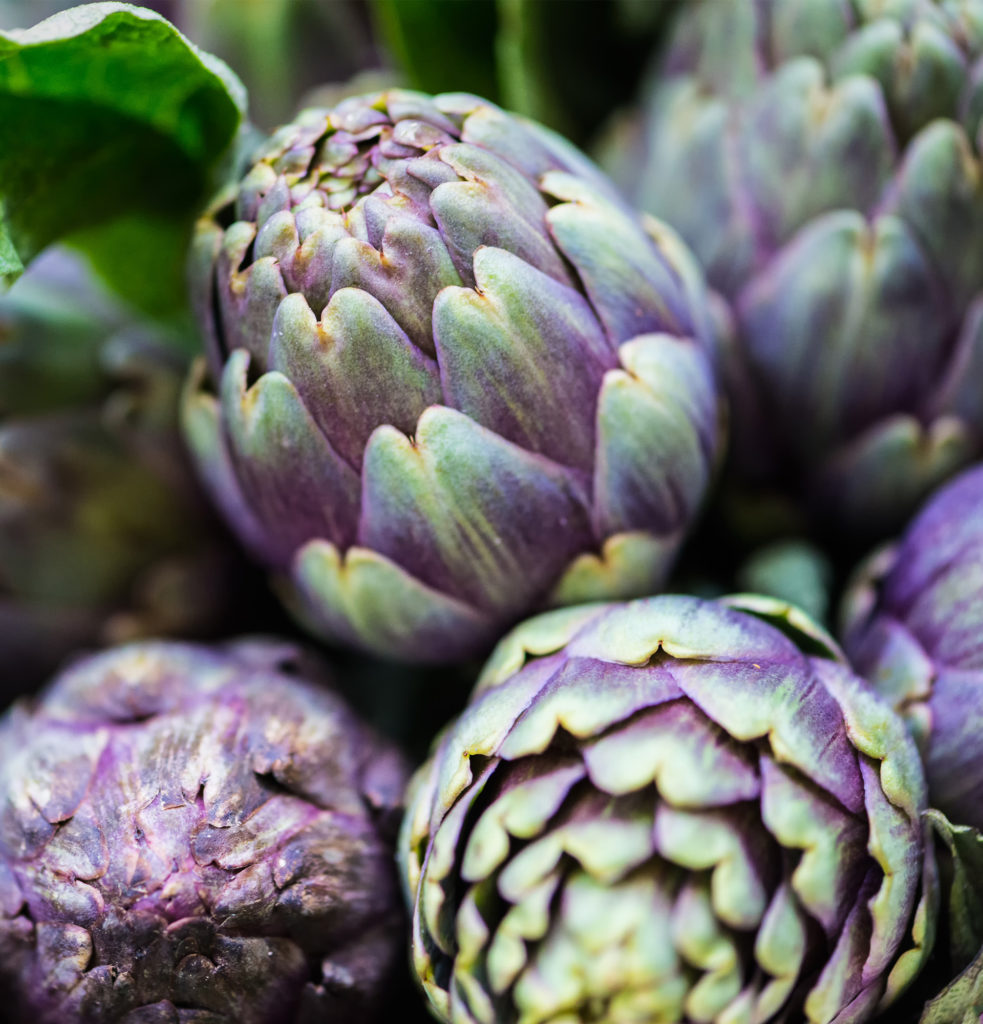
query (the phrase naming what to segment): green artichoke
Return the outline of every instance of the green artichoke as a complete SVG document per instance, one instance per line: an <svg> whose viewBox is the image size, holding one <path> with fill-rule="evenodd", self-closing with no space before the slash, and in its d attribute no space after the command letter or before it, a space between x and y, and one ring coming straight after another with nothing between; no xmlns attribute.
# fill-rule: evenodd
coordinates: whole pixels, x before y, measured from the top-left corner
<svg viewBox="0 0 983 1024"><path fill-rule="evenodd" d="M822 632L789 606L760 597L714 602L666 595L627 604L563 609L529 620L501 642L479 681L470 706L436 743L433 756L411 783L399 854L413 916L413 957L422 985L440 1019L458 1024L562 1024L584 1021L742 1024L862 1022L893 1002L922 966L934 932L935 865L922 821L926 792L918 755L901 719L850 671Z"/></svg>
<svg viewBox="0 0 983 1024"><path fill-rule="evenodd" d="M701 280L687 252L667 228L653 222L647 232L592 163L553 133L467 94L426 95L398 90L347 100L331 111L311 109L273 136L244 178L200 225L190 271L198 315L207 337L212 392L204 378L192 381L185 410L186 432L207 486L241 539L278 577L293 611L317 634L413 661L449 661L482 653L516 620L537 607L648 593L661 584L708 485L718 452L719 410L709 350L711 335Z"/></svg>
<svg viewBox="0 0 983 1024"><path fill-rule="evenodd" d="M734 338L731 380L738 479L744 486L783 489L791 506L821 524L867 538L892 532L932 488L983 451L983 228L983 133L983 0L712 0L686 4L635 112L622 120L608 140L603 160L634 201L657 216L668 216L705 267L709 282L733 302Z"/></svg>
<svg viewBox="0 0 983 1024"><path fill-rule="evenodd" d="M0 656L6 666L4 689L31 686L77 646L172 632L201 634L217 627L231 603L237 564L219 534L187 465L178 430L178 398L188 361L161 336L139 325L101 293L80 262L60 250L42 257L0 302Z"/></svg>
<svg viewBox="0 0 983 1024"><path fill-rule="evenodd" d="M400 900L392 853L406 771L399 755L364 726L338 697L317 684L310 665L288 644L242 641L221 649L167 642L136 643L81 661L62 673L35 703L15 705L0 722L0 980L6 1021L184 1024L363 1024L373 1018L400 943Z"/></svg>
<svg viewBox="0 0 983 1024"><path fill-rule="evenodd" d="M931 803L955 822L983 829L983 518L983 466L978 466L954 479L927 502L896 545L875 553L858 571L843 605L843 641L854 665L906 719L922 750Z"/></svg>

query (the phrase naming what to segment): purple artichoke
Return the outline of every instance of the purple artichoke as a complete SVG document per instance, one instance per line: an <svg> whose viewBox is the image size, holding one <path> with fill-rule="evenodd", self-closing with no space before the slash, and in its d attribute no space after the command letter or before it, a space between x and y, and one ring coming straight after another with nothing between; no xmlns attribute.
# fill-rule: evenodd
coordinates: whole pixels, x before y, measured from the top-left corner
<svg viewBox="0 0 983 1024"><path fill-rule="evenodd" d="M92 1021L137 1024L287 1024L291 1022L364 1022L371 1019L399 941L399 902L391 845L404 782L402 761L331 692L297 678L296 651L282 644L242 642L224 649L149 641L114 650L80 662L62 673L33 705L16 705L0 723L0 982L8 996L6 1020L38 1022Z"/></svg>
<svg viewBox="0 0 983 1024"><path fill-rule="evenodd" d="M479 654L518 618L538 607L650 592L661 584L704 495L718 453L718 404L708 352L709 322L700 279L687 252L661 224L642 225L591 163L558 136L470 95L424 95L396 90L346 101L333 110L309 110L274 135L233 194L199 225L191 274L217 395L193 381L186 409L187 435L215 500L246 545L278 574L292 609L316 633L410 661L442 661Z"/></svg>
<svg viewBox="0 0 983 1024"><path fill-rule="evenodd" d="M904 715L922 750L931 803L957 823L983 828L983 561L983 466L966 472L938 492L919 513L896 546L877 554L861 568L844 605L844 635L846 649L856 667Z"/></svg>
<svg viewBox="0 0 983 1024"><path fill-rule="evenodd" d="M860 536L889 535L933 488L983 451L983 202L983 0L696 0L683 5L669 44L644 91L639 108L619 125L602 159L635 202L657 216L668 216L707 270L708 281L732 300L735 320L734 435L741 482L782 490L800 510Z"/></svg>
<svg viewBox="0 0 983 1024"><path fill-rule="evenodd" d="M437 741L432 758L411 783L399 850L413 914L413 956L421 983L440 1019L458 1024L534 1024L571 1021L858 1024L892 1002L921 968L934 934L935 864L922 820L926 791L917 752L901 720L845 663L822 632L789 606L762 597L713 602L667 595L626 604L565 609L527 621L499 644L461 718Z"/></svg>

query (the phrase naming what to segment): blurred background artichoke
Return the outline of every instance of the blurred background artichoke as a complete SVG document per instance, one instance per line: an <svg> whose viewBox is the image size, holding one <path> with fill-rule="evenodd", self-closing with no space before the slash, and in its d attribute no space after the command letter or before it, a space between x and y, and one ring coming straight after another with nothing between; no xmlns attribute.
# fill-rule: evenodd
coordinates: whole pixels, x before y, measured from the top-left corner
<svg viewBox="0 0 983 1024"><path fill-rule="evenodd" d="M250 575L219 530L195 485L177 430L178 399L189 357L172 338L140 321L100 288L79 258L64 250L50 250L0 301L0 658L5 663L4 690L7 698L35 684L73 649L156 635L206 636L228 627L233 612L245 613Z"/></svg>
<svg viewBox="0 0 983 1024"><path fill-rule="evenodd" d="M890 3L838 0L694 0L683 7L649 73L637 105L616 120L598 154L628 195L650 213L668 218L704 265L710 284L729 299L733 313L730 372L734 440L732 517L747 534L770 529L761 491L782 498L784 529L806 526L835 544L868 543L895 531L931 489L983 451L983 393L976 384L983 369L983 201L980 158L983 109L983 4L978 0L900 0Z"/></svg>

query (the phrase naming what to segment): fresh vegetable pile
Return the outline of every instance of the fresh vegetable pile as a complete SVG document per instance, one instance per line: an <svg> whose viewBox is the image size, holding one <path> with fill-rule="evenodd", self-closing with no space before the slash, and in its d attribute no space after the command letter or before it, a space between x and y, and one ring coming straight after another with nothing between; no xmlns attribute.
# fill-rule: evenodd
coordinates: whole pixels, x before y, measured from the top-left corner
<svg viewBox="0 0 983 1024"><path fill-rule="evenodd" d="M150 6L0 0L0 1020L18 1024L416 1024L977 1024L983 1020L983 0L163 0Z"/></svg>

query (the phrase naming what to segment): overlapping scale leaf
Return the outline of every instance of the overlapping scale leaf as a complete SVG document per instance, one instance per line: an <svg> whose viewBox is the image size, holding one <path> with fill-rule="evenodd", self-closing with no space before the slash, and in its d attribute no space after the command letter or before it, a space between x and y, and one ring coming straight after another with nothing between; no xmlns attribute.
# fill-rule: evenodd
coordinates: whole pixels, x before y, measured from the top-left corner
<svg viewBox="0 0 983 1024"><path fill-rule="evenodd" d="M414 910L413 961L436 1012L443 1021L526 1024L593 1019L636 1021L782 1021L801 1013L809 1023L869 1019L905 988L930 948L935 909L934 868L920 819L926 796L918 757L900 719L849 671L815 626L777 601L730 599L727 606L691 598L666 597L548 615L527 622L502 642L467 710L436 743L431 760L414 778L400 844L401 867ZM809 655L819 643L830 656Z"/></svg>
<svg viewBox="0 0 983 1024"><path fill-rule="evenodd" d="M190 266L196 310L208 342L210 381L196 379L187 392L186 431L208 488L245 544L280 575L285 601L306 626L324 636L417 661L444 661L484 652L491 641L530 610L592 598L632 597L659 589L699 508L718 460L722 429L713 356L713 320L698 265L670 229L639 217L584 155L550 132L465 93L436 96L393 90L346 100L333 110L308 111L270 137L237 187L202 219Z"/></svg>

